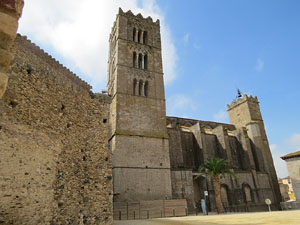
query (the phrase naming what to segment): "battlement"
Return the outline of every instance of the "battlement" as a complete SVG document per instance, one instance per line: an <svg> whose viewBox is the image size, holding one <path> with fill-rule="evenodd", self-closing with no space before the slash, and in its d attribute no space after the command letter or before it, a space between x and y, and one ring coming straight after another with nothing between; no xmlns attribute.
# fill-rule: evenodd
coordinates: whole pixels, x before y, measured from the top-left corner
<svg viewBox="0 0 300 225"><path fill-rule="evenodd" d="M68 79L79 86L89 91L89 90L93 87L80 78L74 73L67 68L62 64L46 52L30 40L25 36L20 35L22 34L17 34L16 40L15 41L23 44L21 45L23 46L30 50L35 54L41 59L48 63L48 64L61 70L62 70L63 74L65 74Z"/></svg>
<svg viewBox="0 0 300 225"><path fill-rule="evenodd" d="M167 116L167 126L170 128L175 128L175 126L186 127L190 127L196 124L196 123L200 123L202 127L213 129L221 125L226 129L231 131L236 129L234 125L230 124L223 123L210 121L205 121L193 119L183 118L177 117L173 117Z"/></svg>
<svg viewBox="0 0 300 225"><path fill-rule="evenodd" d="M122 15L133 18L138 18L140 20L144 20L145 22L152 23L152 24L159 25L160 23L159 19L157 19L154 23L152 17L148 16L149 17L145 18L141 15L141 13L136 14L138 15L134 15L131 11L131 10L126 11L128 12L124 12L120 7L119 9L119 13L117 14Z"/></svg>
<svg viewBox="0 0 300 225"><path fill-rule="evenodd" d="M258 100L257 96L254 97L250 95L249 97L247 94L244 94L242 98L238 98L231 103L231 105L227 104L227 109L228 111L247 101L249 102L258 103L259 103Z"/></svg>
<svg viewBox="0 0 300 225"><path fill-rule="evenodd" d="M119 13L118 11L117 17L117 19L119 15L121 15L125 16L129 18L142 20L143 21L151 25L161 26L160 25L160 21L158 18L154 23L152 18L153 17L149 16L146 18L144 18L141 14L141 13L136 14L138 15L133 14L131 10L129 10L126 12L124 12L120 7L119 9ZM112 27L111 32L112 34L114 30L116 25L116 21L115 21ZM111 36L110 37L111 39Z"/></svg>

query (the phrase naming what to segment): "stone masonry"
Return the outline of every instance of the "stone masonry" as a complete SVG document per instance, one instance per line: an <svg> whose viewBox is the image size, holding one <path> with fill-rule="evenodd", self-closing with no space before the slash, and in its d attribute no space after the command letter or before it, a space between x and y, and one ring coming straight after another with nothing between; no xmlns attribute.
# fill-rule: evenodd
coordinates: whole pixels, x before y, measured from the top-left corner
<svg viewBox="0 0 300 225"><path fill-rule="evenodd" d="M90 86L26 38L20 35L14 38L24 1L0 0L0 173L0 224L45 224L49 225L86 224L112 224L113 216L113 200L118 209L115 218L144 218L181 215L195 212L202 198L207 198L209 211L216 211L214 191L211 178L202 177L195 180L198 167L206 160L216 156L228 160L230 167L238 176L237 180L229 176L222 176L220 180L222 201L227 211L251 211L268 210L264 202L266 198L272 199L272 209L278 209L280 198L279 186L257 97L246 96L236 99L228 108L230 124L166 116L162 61L160 27L159 20L154 22L151 17L145 18L140 14L134 15L131 11L123 12L120 8L109 39L108 80L108 95L93 93ZM208 191L208 197L204 197L204 191Z"/></svg>
<svg viewBox="0 0 300 225"><path fill-rule="evenodd" d="M111 127L110 144L113 154L114 198L114 202L125 202L147 200L158 200L171 199L171 185L169 151L169 143L167 134L164 89L162 66L160 31L159 21L153 22L150 17L144 18L139 14L135 17L130 11L125 13L120 9L110 35L110 46L108 68L109 72L108 77L108 89L109 93L112 97L112 102L110 108L110 123Z"/></svg>
<svg viewBox="0 0 300 225"><path fill-rule="evenodd" d="M126 208L128 218L132 216L133 210L129 212L132 205L145 200L159 201L166 199L187 199L188 213L193 213L199 205L201 199L205 198L204 191L208 191L208 205L210 211L216 211L216 207L213 184L210 178L200 178L196 180L198 166L212 157L220 157L228 160L230 167L238 176L237 181L228 175L221 178L222 201L227 211L252 211L267 210L265 198L271 199L273 209L279 209L280 194L273 162L257 98L246 95L242 98L236 99L228 108L231 124L227 124L173 117L167 117L165 113L165 103L159 21L153 22L151 18L143 18L141 14L134 15L131 11L125 13L120 9L112 29L109 42L110 46L108 68L108 91L112 98L112 103L110 107L110 147L113 153L114 205L120 211L114 210L115 218L126 217ZM161 212L157 204L157 211Z"/></svg>
<svg viewBox="0 0 300 225"><path fill-rule="evenodd" d="M262 160L261 167L264 167L264 171L268 173L271 186L274 193L275 199L274 197L275 204L279 205L281 198L277 175L275 169L273 160L267 136L264 125L263 119L260 110L259 103L257 97L255 97L244 95L244 97L239 99L231 104L230 107L228 104L228 110L230 121L233 124L238 128L246 127L248 135L250 139L255 146L257 150L261 155L257 156L257 160Z"/></svg>
<svg viewBox="0 0 300 225"><path fill-rule="evenodd" d="M18 35L11 52L15 57L8 73L9 80L7 89L0 103L0 182L1 186L0 199L0 222L6 224L112 224L112 181L111 154L107 148L108 130L108 122L110 98L106 95L94 94L90 92L90 86L68 70L24 37Z"/></svg>
<svg viewBox="0 0 300 225"><path fill-rule="evenodd" d="M6 71L8 70L10 63L13 58L13 54L10 53L10 48L15 38L18 26L18 20L21 15L24 3L24 0L0 0L0 99L1 99L6 89L8 80L8 76L6 75Z"/></svg>

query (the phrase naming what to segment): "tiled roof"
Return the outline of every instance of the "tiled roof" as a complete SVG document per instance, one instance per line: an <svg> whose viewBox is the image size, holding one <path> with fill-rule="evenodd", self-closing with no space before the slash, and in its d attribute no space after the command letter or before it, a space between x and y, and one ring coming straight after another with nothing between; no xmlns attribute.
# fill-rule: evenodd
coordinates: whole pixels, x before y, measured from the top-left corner
<svg viewBox="0 0 300 225"><path fill-rule="evenodd" d="M281 157L283 160L291 158L300 157L300 150L293 153L290 153Z"/></svg>

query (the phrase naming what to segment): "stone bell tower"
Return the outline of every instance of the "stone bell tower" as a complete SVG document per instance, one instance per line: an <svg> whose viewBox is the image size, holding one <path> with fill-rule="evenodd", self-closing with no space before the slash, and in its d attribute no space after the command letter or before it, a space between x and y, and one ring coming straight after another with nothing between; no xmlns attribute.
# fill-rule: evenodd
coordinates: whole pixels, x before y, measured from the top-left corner
<svg viewBox="0 0 300 225"><path fill-rule="evenodd" d="M109 41L110 46L109 50L108 73L108 92L112 97L112 101L110 111L110 147L113 153L114 202L123 202L148 200L171 199L171 185L169 151L169 144L166 126L166 119L164 85L163 79L160 28L159 19L154 23L150 17L144 18L139 14L135 16L129 11L125 13L120 9L113 27Z"/></svg>
<svg viewBox="0 0 300 225"><path fill-rule="evenodd" d="M265 171L269 176L271 186L273 190L274 195L275 205L279 205L281 199L280 194L277 175L275 169L272 156L269 145L259 104L257 97L249 96L245 94L243 97L239 98L230 105L227 105L229 116L230 122L236 126L236 128L246 128L247 134L257 150L261 153L259 161L261 161L260 169L258 168L260 171Z"/></svg>

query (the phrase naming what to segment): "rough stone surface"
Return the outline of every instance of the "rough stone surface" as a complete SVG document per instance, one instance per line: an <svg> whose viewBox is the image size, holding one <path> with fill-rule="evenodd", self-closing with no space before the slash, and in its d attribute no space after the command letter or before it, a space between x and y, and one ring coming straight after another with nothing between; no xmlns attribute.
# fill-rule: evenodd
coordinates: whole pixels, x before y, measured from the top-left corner
<svg viewBox="0 0 300 225"><path fill-rule="evenodd" d="M189 212L195 212L195 207L198 206L201 199L205 198L204 191L209 191L209 199L208 208L211 212L216 210L213 182L210 178L206 180L204 176L194 180L195 176L198 175L197 170L200 165L207 159L215 157L221 157L227 159L231 168L237 175L237 180L228 176L222 177L220 181L223 188L223 199L228 200L223 202L224 206L227 211L251 211L266 210L264 201L268 197L273 203L275 200L275 195L270 184L268 175L261 165L264 163L262 154L259 161L254 162L253 155L260 151L251 141L244 129L236 129L233 125L211 122L172 117L167 117L167 123L169 139L172 181L172 198L186 198L188 204ZM246 201L245 187L250 187L251 201Z"/></svg>
<svg viewBox="0 0 300 225"><path fill-rule="evenodd" d="M10 47L13 42L15 38L18 25L18 20L21 15L24 3L24 0L1 0L0 3L0 99L1 99L6 89L8 80L5 73L8 69L13 56L10 52Z"/></svg>
<svg viewBox="0 0 300 225"><path fill-rule="evenodd" d="M121 205L131 201L170 199L186 199L190 214L194 212L206 190L209 192L209 211L216 211L214 191L212 180L203 178L193 179L198 175L197 170L206 160L215 157L220 157L228 160L230 168L236 173L239 179L235 181L232 177L226 176L221 178L221 187L223 203L227 211L242 210L247 211L266 210L264 199L269 198L275 203L272 207L279 207L277 188L273 181L277 179L257 99L250 96L238 99L229 106L229 114L232 124L228 124L172 117L166 117L164 89L162 69L160 33L158 20L154 24L150 17L146 19L139 15L134 15L129 11L125 13L120 10L110 36L110 46L108 68L108 91L112 98L112 103L110 107L110 146L113 152L114 202ZM149 40L144 41L145 31ZM143 90L147 89L147 93Z"/></svg>
<svg viewBox="0 0 300 225"><path fill-rule="evenodd" d="M171 201L167 215L173 216L172 206L182 209L189 208L188 212L193 213L204 195L204 191L208 191L208 211L216 211L213 183L210 178L201 177L196 180L197 168L205 161L213 157L222 157L229 161L230 169L238 175L237 181L228 175L220 178L222 201L227 211L254 211L267 209L264 201L267 197L274 203L271 208L278 209L280 196L277 178L257 98L245 96L238 99L228 106L229 117L232 124L228 124L172 117L166 117L159 20L153 22L151 18L144 18L139 14L134 16L131 11L125 13L120 9L110 35L110 48L108 66L108 95L91 93L90 86L38 47L24 37L17 36L12 49L10 47L15 35L17 20L21 13L22 1L5 0L0 2L0 26L7 31L0 32L0 71L6 71L11 61L15 56L8 73L8 87L5 93L7 78L2 72L0 79L0 97L4 92L4 97L0 101L0 224L112 224L113 190L115 205L130 212L135 212L137 202L144 211L138 213L141 218L149 218L147 210L155 212L155 217L161 215L162 204ZM155 201L158 208L152 207ZM112 182L114 176L114 188Z"/></svg>
<svg viewBox="0 0 300 225"><path fill-rule="evenodd" d="M0 178L1 189L0 196L0 221L5 224L112 224L112 179L111 154L107 146L108 132L108 113L110 100L108 96L90 93L89 86L37 47L23 37L17 36L12 51L15 57L8 73L9 79L8 87L0 104Z"/></svg>
<svg viewBox="0 0 300 225"><path fill-rule="evenodd" d="M255 146L254 154L254 158L257 163L260 164L260 170L266 172L269 176L270 184L274 193L274 202L278 207L281 200L280 189L279 190L278 180L269 144L260 109L259 103L257 97L254 97L245 95L241 98L239 98L230 105L227 106L229 115L230 122L236 126L237 128L246 127L252 145Z"/></svg>
<svg viewBox="0 0 300 225"><path fill-rule="evenodd" d="M5 73L0 72L0 100L3 95L5 91L7 86L8 78L7 74Z"/></svg>
<svg viewBox="0 0 300 225"><path fill-rule="evenodd" d="M108 68L109 72L108 77L108 91L112 98L112 103L110 107L110 123L111 127L110 144L113 154L114 196L114 202L125 202L147 200L158 200L171 199L171 182L169 152L169 141L167 136L165 102L160 39L160 28L158 22L153 22L151 18L144 18L140 15L134 16L130 11L125 13L120 9L110 35L110 46Z"/></svg>

